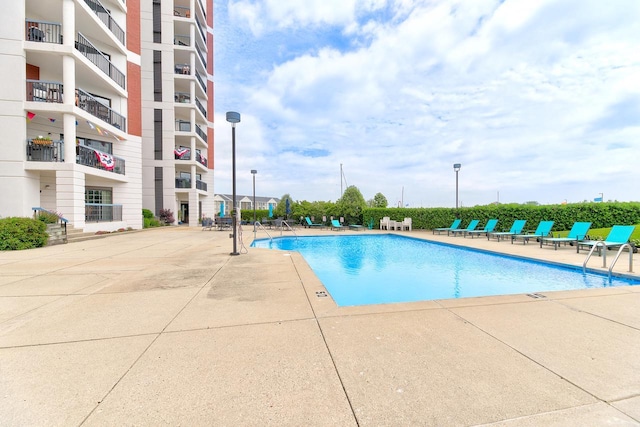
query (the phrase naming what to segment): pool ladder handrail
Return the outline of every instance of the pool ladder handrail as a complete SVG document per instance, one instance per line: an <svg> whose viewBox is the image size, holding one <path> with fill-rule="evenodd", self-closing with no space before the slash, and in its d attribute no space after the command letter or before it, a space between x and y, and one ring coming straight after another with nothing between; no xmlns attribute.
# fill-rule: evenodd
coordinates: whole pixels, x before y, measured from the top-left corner
<svg viewBox="0 0 640 427"><path fill-rule="evenodd" d="M287 220L282 220L281 235L281 237L284 230L284 228L285 224L287 228L291 231L292 231L296 239L296 241L298 237L296 232L295 231L286 221Z"/></svg>
<svg viewBox="0 0 640 427"><path fill-rule="evenodd" d="M261 228L269 237L272 242L273 238L263 225L258 221L255 221L254 224L254 241L255 239L255 235L256 227Z"/></svg>
<svg viewBox="0 0 640 427"><path fill-rule="evenodd" d="M625 243L620 246L615 257L608 270L608 276L611 281L612 271L623 250L628 247L629 253L629 272L633 272L633 246L629 243ZM602 253L603 263L602 268L606 268L606 260L607 246L603 241L599 241L592 247L583 264L583 272L585 272L587 263L590 258L595 250L599 247L603 247Z"/></svg>

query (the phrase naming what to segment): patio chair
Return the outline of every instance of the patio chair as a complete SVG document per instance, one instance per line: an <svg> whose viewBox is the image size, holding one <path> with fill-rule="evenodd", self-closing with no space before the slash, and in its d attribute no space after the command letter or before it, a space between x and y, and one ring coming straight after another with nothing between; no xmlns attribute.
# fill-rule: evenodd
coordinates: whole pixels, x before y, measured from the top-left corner
<svg viewBox="0 0 640 427"><path fill-rule="evenodd" d="M405 230L412 231L412 218L406 216L400 224L400 230Z"/></svg>
<svg viewBox="0 0 640 427"><path fill-rule="evenodd" d="M434 235L437 230L438 234L442 232L446 231L448 236L451 230L453 230L458 229L461 223L461 219L458 219L454 220L450 227L438 228L434 228L432 231Z"/></svg>
<svg viewBox="0 0 640 427"><path fill-rule="evenodd" d="M503 238L507 236L512 236L517 234L521 234L524 227L526 223L526 220L515 220L510 230L506 232L495 232L487 233L487 238L489 241L491 237L495 237L499 242Z"/></svg>
<svg viewBox="0 0 640 427"><path fill-rule="evenodd" d="M534 238L541 239L548 236L550 233L554 223L554 221L541 221L538 225L536 229L533 233L529 233L513 235L511 237L511 243L513 244L514 240L521 239L523 240L523 244L526 244L530 238Z"/></svg>
<svg viewBox="0 0 640 427"><path fill-rule="evenodd" d="M469 231L474 231L477 226L479 222L479 220L472 220L468 225L466 229L459 229L451 230L452 235L455 237L458 232L464 236L462 237L466 237L466 233Z"/></svg>
<svg viewBox="0 0 640 427"><path fill-rule="evenodd" d="M479 236L484 234L485 235L490 232L493 232L498 222L498 219L491 219L489 220L488 220L483 230L473 230L467 231L466 235L467 234L469 235L473 238L477 235Z"/></svg>
<svg viewBox="0 0 640 427"><path fill-rule="evenodd" d="M331 222L331 229L334 230L338 230L338 231L346 229L343 227L337 219L332 219Z"/></svg>
<svg viewBox="0 0 640 427"><path fill-rule="evenodd" d="M572 244L576 244L585 239L591 225L591 222L575 222L572 227L567 237L547 237L540 239L540 247L542 248L543 243L552 243L554 246L554 250L556 250L560 243L564 243L565 245L568 243Z"/></svg>
<svg viewBox="0 0 640 427"><path fill-rule="evenodd" d="M604 241L590 240L582 241L577 243L578 253L581 246L590 247L597 246L598 254L601 255L602 249L606 250L622 246L623 245L628 242L635 228L635 225L614 225Z"/></svg>
<svg viewBox="0 0 640 427"><path fill-rule="evenodd" d="M390 230L391 220L390 222L390 217L383 217L380 221L380 230L387 229L385 230Z"/></svg>
<svg viewBox="0 0 640 427"><path fill-rule="evenodd" d="M324 224L320 223L313 223L309 217L308 216L304 218L306 222L308 227L311 228L317 227L322 228L324 227Z"/></svg>

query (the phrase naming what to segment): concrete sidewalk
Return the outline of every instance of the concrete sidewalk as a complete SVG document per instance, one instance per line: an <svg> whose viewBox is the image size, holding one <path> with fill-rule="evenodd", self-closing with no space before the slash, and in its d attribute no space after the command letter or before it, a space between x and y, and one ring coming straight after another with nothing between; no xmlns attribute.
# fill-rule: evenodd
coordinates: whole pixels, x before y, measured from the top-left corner
<svg viewBox="0 0 640 427"><path fill-rule="evenodd" d="M299 254L259 249L232 258L229 233L174 227L115 235L103 239L17 252L0 252L0 425L328 425L497 425L520 426L557 425L640 425L640 286L543 293L544 299L518 295L355 307L337 307L330 297L319 297L325 289ZM459 237L435 236L428 232L416 231L402 234L580 266L585 256L568 247L559 249ZM619 261L615 271L626 270L626 257ZM330 231L304 230L297 233L326 234ZM601 259L595 257L589 265L596 268ZM247 246L254 233L244 232Z"/></svg>

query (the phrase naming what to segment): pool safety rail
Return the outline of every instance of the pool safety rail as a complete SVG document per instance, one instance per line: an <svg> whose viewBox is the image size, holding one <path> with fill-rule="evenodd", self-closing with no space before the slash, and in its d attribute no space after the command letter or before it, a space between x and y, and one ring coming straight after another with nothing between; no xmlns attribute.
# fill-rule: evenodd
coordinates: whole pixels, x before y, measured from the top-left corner
<svg viewBox="0 0 640 427"><path fill-rule="evenodd" d="M263 225L258 221L255 221L254 226L254 241L256 238L256 232L258 228L262 229L269 237L269 238L272 242L273 238Z"/></svg>
<svg viewBox="0 0 640 427"><path fill-rule="evenodd" d="M279 228L280 228L280 236L282 236L284 231L285 227L294 234L294 235L297 241L298 237L296 231L285 221L287 220L281 220ZM271 235L264 226L264 225L259 222L260 221L255 221L254 226L254 240L256 239L256 235L257 229L261 229L268 235L270 240L271 240L272 242L273 238Z"/></svg>
<svg viewBox="0 0 640 427"><path fill-rule="evenodd" d="M625 248L628 249L629 255L629 268L628 272L633 272L633 247L628 243L623 243L620 247L615 256L608 270L608 276L610 281L611 279L613 269L622 252ZM602 263L602 268L607 268L606 261L607 247L604 242L597 242L591 249L583 263L583 272L586 272L586 267L587 263L594 252L597 248L601 248L603 264Z"/></svg>

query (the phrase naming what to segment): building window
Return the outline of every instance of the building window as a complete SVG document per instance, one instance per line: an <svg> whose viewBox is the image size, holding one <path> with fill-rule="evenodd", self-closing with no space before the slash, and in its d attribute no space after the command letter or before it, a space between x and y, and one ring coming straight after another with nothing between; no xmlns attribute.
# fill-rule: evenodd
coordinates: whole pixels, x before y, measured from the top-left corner
<svg viewBox="0 0 640 427"><path fill-rule="evenodd" d="M152 11L153 17L153 43L161 43L161 0L153 0L153 7Z"/></svg>
<svg viewBox="0 0 640 427"><path fill-rule="evenodd" d="M162 102L162 68L161 51L153 50L153 73L154 95L154 101L158 102Z"/></svg>
<svg viewBox="0 0 640 427"><path fill-rule="evenodd" d="M163 138L162 115L162 109L154 109L154 160L162 160L162 142Z"/></svg>

